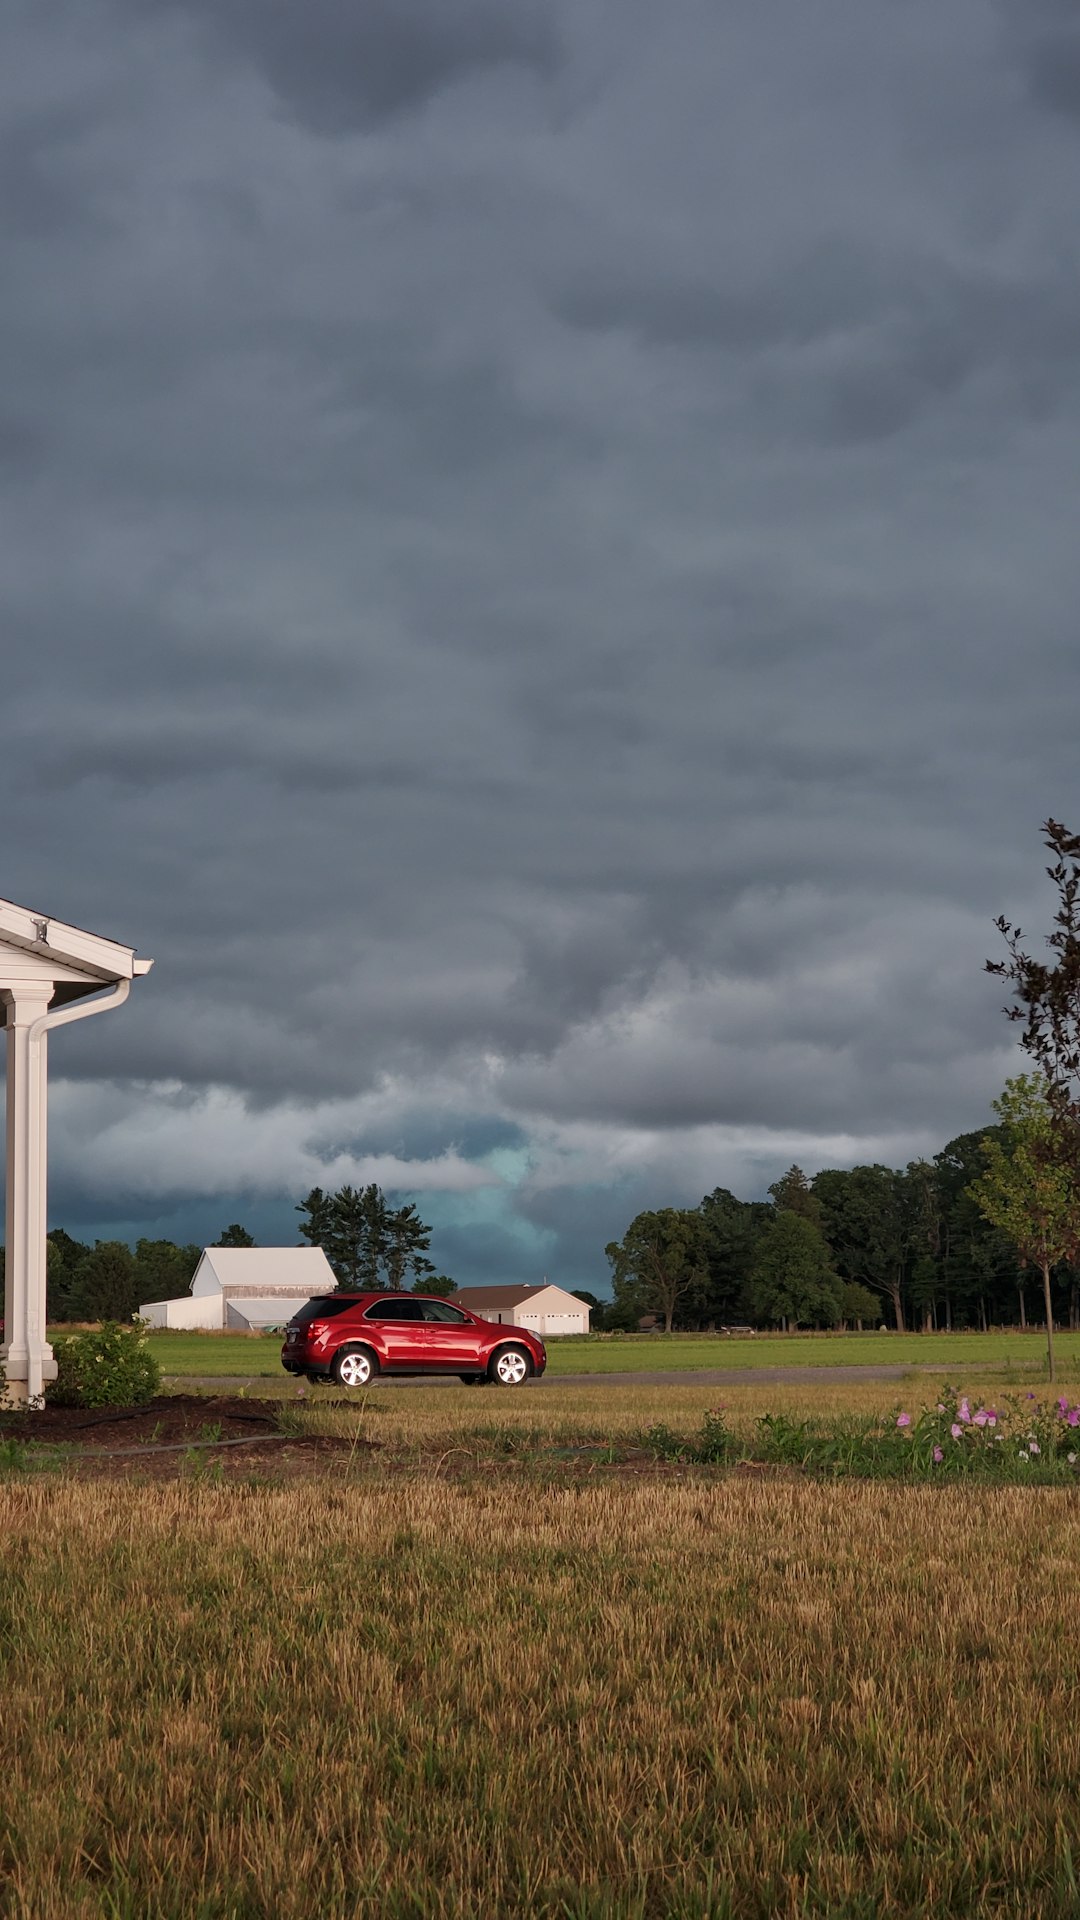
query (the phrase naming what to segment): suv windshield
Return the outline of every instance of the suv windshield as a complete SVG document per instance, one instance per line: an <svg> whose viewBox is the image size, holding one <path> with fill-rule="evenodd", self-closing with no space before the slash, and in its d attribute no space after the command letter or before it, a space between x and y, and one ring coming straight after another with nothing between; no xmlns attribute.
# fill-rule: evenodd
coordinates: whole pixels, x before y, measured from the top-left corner
<svg viewBox="0 0 1080 1920"><path fill-rule="evenodd" d="M328 1296L312 1298L298 1308L292 1317L292 1325L302 1325L316 1319L332 1318L347 1310L354 1301L349 1297Z"/></svg>

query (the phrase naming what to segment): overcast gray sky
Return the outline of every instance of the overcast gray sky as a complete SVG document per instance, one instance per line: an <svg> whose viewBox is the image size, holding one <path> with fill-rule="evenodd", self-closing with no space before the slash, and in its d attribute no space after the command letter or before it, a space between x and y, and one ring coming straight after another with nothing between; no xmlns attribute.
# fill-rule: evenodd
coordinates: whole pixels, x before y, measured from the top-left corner
<svg viewBox="0 0 1080 1920"><path fill-rule="evenodd" d="M437 1259L462 1281L499 1276L604 1283L603 1245L641 1205L693 1202L718 1183L756 1195L784 1165L905 1159L983 1121L1013 1057L997 984L980 976L998 911L1047 924L1038 827L1049 812L1077 824L1080 379L1080 12L1058 0L305 0L12 0L0 80L4 297L0 306L5 896L137 945L158 962L123 1014L59 1036L54 1046L53 1219L75 1230L212 1236L228 1218L292 1239L291 1205L312 1184L375 1177L437 1221Z"/></svg>

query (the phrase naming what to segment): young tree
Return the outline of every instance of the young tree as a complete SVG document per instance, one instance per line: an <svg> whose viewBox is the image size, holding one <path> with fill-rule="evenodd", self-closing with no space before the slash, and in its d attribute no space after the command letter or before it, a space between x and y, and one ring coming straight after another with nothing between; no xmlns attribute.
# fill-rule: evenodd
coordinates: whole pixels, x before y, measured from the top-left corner
<svg viewBox="0 0 1080 1920"><path fill-rule="evenodd" d="M1052 1150L1054 1116L1043 1076L1028 1075L1009 1080L1001 1097L993 1103L1006 1137L987 1137L984 1146L987 1171L971 1186L971 1194L983 1213L1014 1245L1022 1268L1033 1265L1042 1275L1049 1379L1055 1378L1051 1269L1069 1256L1078 1236L1078 1192L1070 1167L1062 1164Z"/></svg>
<svg viewBox="0 0 1080 1920"><path fill-rule="evenodd" d="M755 1260L751 1283L755 1310L760 1319L787 1327L834 1325L843 1317L842 1283L832 1267L829 1251L818 1227L808 1216L782 1209L762 1237Z"/></svg>
<svg viewBox="0 0 1080 1920"><path fill-rule="evenodd" d="M1001 915L996 923L1008 946L1008 961L986 961L986 971L1007 981L1015 1000L1003 1010L1010 1021L1024 1023L1019 1043L1043 1074L1059 1156L1080 1162L1080 839L1051 817L1043 825L1043 837L1053 861L1045 870L1059 892L1053 931L1045 938L1053 962L1038 961L1023 949L1024 932Z"/></svg>
<svg viewBox="0 0 1080 1920"><path fill-rule="evenodd" d="M612 1267L616 1304L633 1304L639 1314L646 1309L663 1314L665 1333L670 1333L678 1305L707 1282L708 1266L703 1224L699 1215L690 1211L668 1208L640 1213L630 1225L622 1241L609 1243L605 1251Z"/></svg>

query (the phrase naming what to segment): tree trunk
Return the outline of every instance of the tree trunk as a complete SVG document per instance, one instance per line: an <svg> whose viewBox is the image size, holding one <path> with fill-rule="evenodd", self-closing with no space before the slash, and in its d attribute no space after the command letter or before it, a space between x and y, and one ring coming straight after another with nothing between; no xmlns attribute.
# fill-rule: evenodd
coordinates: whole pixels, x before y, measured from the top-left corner
<svg viewBox="0 0 1080 1920"><path fill-rule="evenodd" d="M1026 1315L1025 1295L1023 1282L1021 1281L1018 1286L1020 1317L1020 1327L1022 1332L1026 1332L1027 1328Z"/></svg>
<svg viewBox="0 0 1080 1920"><path fill-rule="evenodd" d="M901 1295L899 1278L889 1286L889 1292L894 1308L895 1324L896 1330L901 1333L906 1332Z"/></svg>
<svg viewBox="0 0 1080 1920"><path fill-rule="evenodd" d="M666 1335L671 1335L672 1329L674 1305L664 1307L664 1331Z"/></svg>
<svg viewBox="0 0 1080 1920"><path fill-rule="evenodd" d="M1048 1379L1053 1384L1055 1377L1055 1368L1053 1338L1053 1319L1049 1264L1042 1264L1040 1269L1043 1278L1044 1301L1046 1324L1048 1367Z"/></svg>
<svg viewBox="0 0 1080 1920"><path fill-rule="evenodd" d="M981 1332L985 1333L988 1332L985 1297L980 1295L979 1301L980 1323Z"/></svg>
<svg viewBox="0 0 1080 1920"><path fill-rule="evenodd" d="M952 1327L951 1297L946 1293L945 1300L945 1331L951 1333Z"/></svg>

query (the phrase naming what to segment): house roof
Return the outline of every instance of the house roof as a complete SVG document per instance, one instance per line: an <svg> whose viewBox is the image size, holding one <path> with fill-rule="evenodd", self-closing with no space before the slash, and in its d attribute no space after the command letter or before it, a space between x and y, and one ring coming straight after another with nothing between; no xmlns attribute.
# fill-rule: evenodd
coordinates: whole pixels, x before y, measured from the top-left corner
<svg viewBox="0 0 1080 1920"><path fill-rule="evenodd" d="M545 1289L541 1286L519 1285L459 1288L453 1297L467 1306L516 1306Z"/></svg>
<svg viewBox="0 0 1080 1920"><path fill-rule="evenodd" d="M136 957L135 949L0 898L0 945L34 956L39 960L72 968L93 977L95 984L134 977L147 973L153 962Z"/></svg>
<svg viewBox="0 0 1080 1920"><path fill-rule="evenodd" d="M332 1291L336 1284L335 1277L322 1249L317 1247L270 1248L232 1248L210 1247L204 1250L195 1277L208 1271L224 1292L237 1285L252 1289L254 1297L270 1296L277 1288L288 1289L306 1288L310 1294Z"/></svg>
<svg viewBox="0 0 1080 1920"><path fill-rule="evenodd" d="M519 1305L540 1294L547 1292L561 1293L567 1298L576 1298L564 1289L546 1282L539 1285L510 1285L487 1287L471 1287L458 1289L452 1297L468 1307L490 1306L495 1307L510 1307Z"/></svg>

